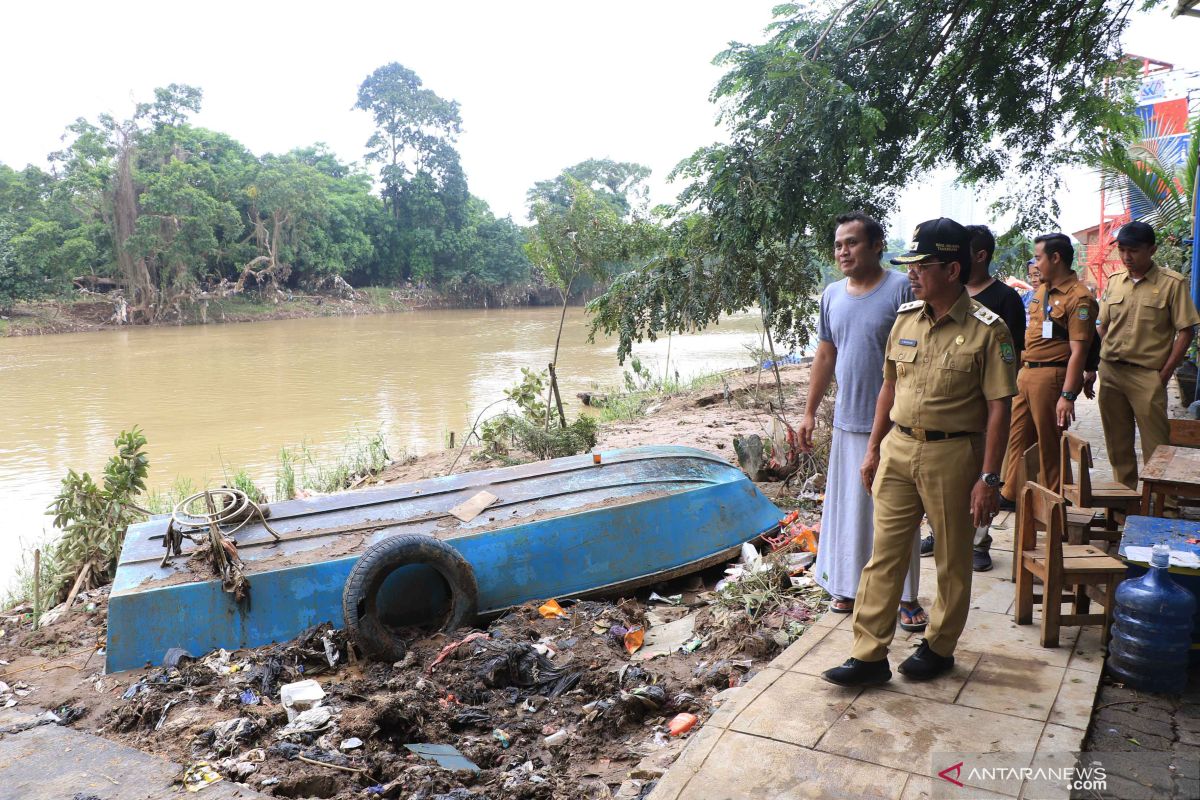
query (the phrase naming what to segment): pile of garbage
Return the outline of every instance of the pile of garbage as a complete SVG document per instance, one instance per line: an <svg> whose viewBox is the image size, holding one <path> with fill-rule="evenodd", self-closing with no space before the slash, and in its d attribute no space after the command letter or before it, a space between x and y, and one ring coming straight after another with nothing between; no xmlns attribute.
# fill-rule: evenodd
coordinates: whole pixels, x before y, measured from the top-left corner
<svg viewBox="0 0 1200 800"><path fill-rule="evenodd" d="M324 623L288 642L252 650L195 654L172 648L158 667L115 677L129 680L116 703L87 719L98 733L186 765L176 779L187 791L200 792L218 781L233 781L276 797L401 798L408 800L468 800L472 798L636 798L646 796L692 734L729 695L806 629L823 610L823 594L804 574L817 540L789 521L782 536L745 549L737 564L655 587L656 591L614 601L555 599L516 608L482 629L428 635L412 641L403 660L391 664L363 661L342 631ZM16 684L5 687L5 699L18 698Z"/></svg>

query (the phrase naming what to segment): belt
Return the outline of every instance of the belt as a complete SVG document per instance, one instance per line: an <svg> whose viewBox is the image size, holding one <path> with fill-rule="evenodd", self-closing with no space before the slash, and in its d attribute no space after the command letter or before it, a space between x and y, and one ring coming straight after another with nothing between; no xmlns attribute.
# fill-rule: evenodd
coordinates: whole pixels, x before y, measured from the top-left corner
<svg viewBox="0 0 1200 800"><path fill-rule="evenodd" d="M1026 361L1022 363L1025 368L1065 368L1068 366L1068 362L1064 361L1048 362L1032 362Z"/></svg>
<svg viewBox="0 0 1200 800"><path fill-rule="evenodd" d="M966 436L970 436L971 432L962 431L958 432L945 432L921 429L910 428L902 425L897 425L901 432L911 437L920 441L936 441Z"/></svg>
<svg viewBox="0 0 1200 800"><path fill-rule="evenodd" d="M1119 359L1104 359L1107 363L1111 363L1126 366L1150 370L1154 368Z"/></svg>

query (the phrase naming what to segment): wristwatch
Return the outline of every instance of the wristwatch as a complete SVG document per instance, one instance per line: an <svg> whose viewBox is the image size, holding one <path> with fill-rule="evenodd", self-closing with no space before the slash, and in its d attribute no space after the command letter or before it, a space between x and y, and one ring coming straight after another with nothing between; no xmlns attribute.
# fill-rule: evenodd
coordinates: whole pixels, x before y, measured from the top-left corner
<svg viewBox="0 0 1200 800"><path fill-rule="evenodd" d="M982 473L980 478L989 488L998 488L1001 484L1000 474L995 473Z"/></svg>
<svg viewBox="0 0 1200 800"><path fill-rule="evenodd" d="M1078 396L1078 392L1066 391L1061 392L1061 397L1070 401L1074 402Z"/></svg>

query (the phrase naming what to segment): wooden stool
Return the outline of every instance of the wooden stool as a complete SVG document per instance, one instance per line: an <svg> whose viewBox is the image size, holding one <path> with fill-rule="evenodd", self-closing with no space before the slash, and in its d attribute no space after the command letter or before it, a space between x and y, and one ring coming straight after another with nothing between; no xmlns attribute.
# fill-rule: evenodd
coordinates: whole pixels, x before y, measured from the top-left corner
<svg viewBox="0 0 1200 800"><path fill-rule="evenodd" d="M1063 544L1066 521L1064 498L1031 481L1023 488L1018 506L1021 538L1014 552L1014 559L1019 560L1014 617L1017 624L1031 624L1034 601L1033 582L1036 577L1043 583L1041 644L1045 647L1058 647L1061 626L1098 624L1102 626L1102 644L1107 644L1115 589L1126 573L1126 566L1121 560L1105 555L1090 545ZM1070 590L1075 604L1074 613L1062 614L1063 590ZM1103 613L1088 613L1089 602L1094 599L1103 606ZM1037 530L1040 525L1045 531L1040 544Z"/></svg>

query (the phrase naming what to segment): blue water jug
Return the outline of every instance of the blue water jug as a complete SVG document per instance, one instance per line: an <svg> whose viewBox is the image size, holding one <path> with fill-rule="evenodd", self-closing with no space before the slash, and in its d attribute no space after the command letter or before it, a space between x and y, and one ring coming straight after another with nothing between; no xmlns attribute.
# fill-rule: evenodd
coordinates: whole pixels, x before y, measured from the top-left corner
<svg viewBox="0 0 1200 800"><path fill-rule="evenodd" d="M1196 600L1192 593L1176 584L1168 573L1170 550L1166 544L1154 545L1149 571L1139 578L1125 580L1116 588L1114 618L1109 645L1107 669L1112 677L1134 689L1163 693L1181 693L1185 687Z"/></svg>

